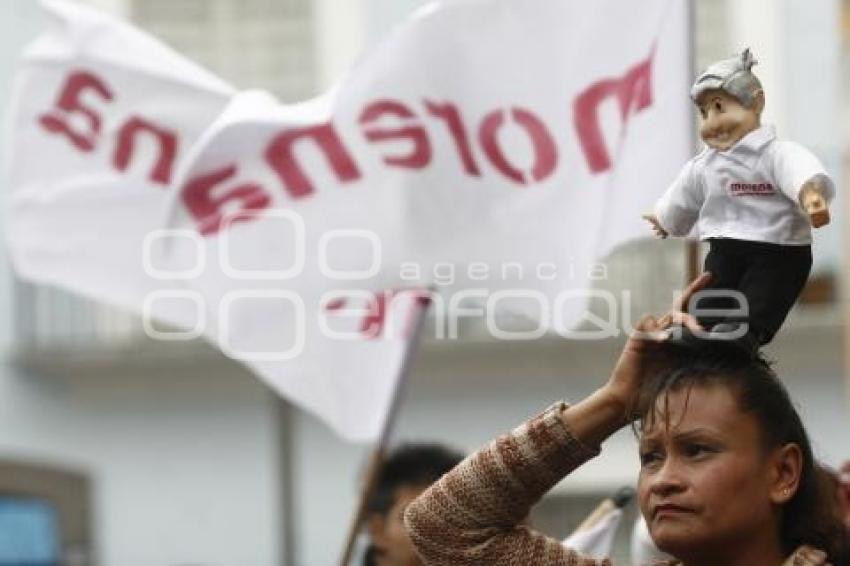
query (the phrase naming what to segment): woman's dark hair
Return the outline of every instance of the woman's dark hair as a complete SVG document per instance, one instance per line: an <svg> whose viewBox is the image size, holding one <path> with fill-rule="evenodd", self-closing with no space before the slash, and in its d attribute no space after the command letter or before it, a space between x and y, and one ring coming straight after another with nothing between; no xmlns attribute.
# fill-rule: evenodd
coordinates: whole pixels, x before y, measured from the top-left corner
<svg viewBox="0 0 850 566"><path fill-rule="evenodd" d="M652 426L658 401L666 404L669 392L686 390L694 386L717 385L727 386L732 390L742 411L753 415L759 424L762 439L767 450L795 443L802 453L802 468L798 489L790 501L784 505L781 522L781 539L785 553L789 554L802 544L814 546L827 553L832 564L850 564L850 542L839 518L836 501L830 495L827 483L828 479L816 462L808 435L788 392L771 367L760 355L753 357L722 347L708 347L697 349L687 349L670 346L660 348L653 360L661 369L643 388L635 402L633 414L640 420L639 427Z"/></svg>

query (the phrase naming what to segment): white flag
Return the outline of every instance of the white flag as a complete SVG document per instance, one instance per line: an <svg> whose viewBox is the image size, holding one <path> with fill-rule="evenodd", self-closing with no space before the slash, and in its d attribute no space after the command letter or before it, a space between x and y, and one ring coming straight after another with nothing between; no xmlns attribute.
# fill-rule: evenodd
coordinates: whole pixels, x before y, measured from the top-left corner
<svg viewBox="0 0 850 566"><path fill-rule="evenodd" d="M347 439L375 439L383 423L406 344L404 331L386 332L386 324L400 329L415 310L412 297L375 292L438 284L444 292L434 305L440 330L451 337L453 324L444 314L472 299L488 302L489 313L507 307L534 315L540 325L524 337L535 337L552 328L566 334L584 312L592 265L619 243L649 232L640 219L689 155L685 3L672 0L579 3L560 0L467 0L430 4L362 60L331 92L313 101L287 107L258 91L233 94L231 89L141 33L77 6L50 2L65 27L47 34L27 53L16 92L12 126L10 244L15 265L24 276L61 285L167 319L219 344L224 352L247 364L279 391L316 413Z"/></svg>
<svg viewBox="0 0 850 566"><path fill-rule="evenodd" d="M588 529L576 531L563 541L563 545L593 558L602 559L611 557L614 539L621 520L623 512L618 508L612 508L594 524Z"/></svg>
<svg viewBox="0 0 850 566"><path fill-rule="evenodd" d="M586 310L586 291L596 262L618 244L650 232L642 217L690 153L685 3L665 0L638 3L479 0L430 4L367 56L328 95L301 105L283 105L261 92L240 93L203 137L177 183L169 226L202 233L207 257L221 259L190 286L216 304L245 289L297 288L310 311L326 292L341 289L377 289L438 284L451 305L457 289L497 310L507 306L538 319L538 328L522 337L533 338L552 328L566 335ZM231 256L240 258L243 266L236 281ZM266 269L265 281L249 274Z"/></svg>
<svg viewBox="0 0 850 566"><path fill-rule="evenodd" d="M50 29L34 41L23 54L15 80L7 128L7 163L9 195L6 226L12 263L22 277L59 286L119 306L139 311L146 295L163 287L163 282L147 275L142 255L144 237L163 226L168 195L178 163L236 92L230 86L134 27L73 2L45 1L44 6L50 18ZM192 324L193 316L176 305L175 310L161 314L176 324Z"/></svg>
<svg viewBox="0 0 850 566"><path fill-rule="evenodd" d="M186 292L172 265L163 260L161 230L167 226L167 210L174 174L201 133L210 126L235 92L230 86L133 27L73 2L45 1L52 28L35 41L23 55L10 112L9 183L13 189L6 223L13 263L22 277L63 287L146 315L188 329L180 332L161 331L151 324L150 334L165 339L213 336L214 321L207 326L207 307ZM309 337L300 334L297 345L304 350L301 356L243 355L255 371L288 398L323 417L341 436L354 440L373 439L383 427L410 339L426 302L424 294L407 289L377 293L339 293L323 305L322 327L312 326ZM275 334L275 328L291 329L305 314L266 309L265 328L243 327L236 313L227 328L236 343L249 342L255 334ZM227 354L237 347L222 343Z"/></svg>
<svg viewBox="0 0 850 566"><path fill-rule="evenodd" d="M632 534L630 546L631 566L656 566L660 564L667 564L674 560L672 556L663 552L657 548L650 535L647 524L642 515L639 514L632 529Z"/></svg>

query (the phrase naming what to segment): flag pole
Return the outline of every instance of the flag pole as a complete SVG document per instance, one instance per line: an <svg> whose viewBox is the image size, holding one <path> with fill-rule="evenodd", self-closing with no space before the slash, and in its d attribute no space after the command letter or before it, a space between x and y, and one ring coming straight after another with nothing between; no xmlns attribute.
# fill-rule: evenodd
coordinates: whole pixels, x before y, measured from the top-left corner
<svg viewBox="0 0 850 566"><path fill-rule="evenodd" d="M696 2L686 2L687 17L688 51L688 75L690 80L693 80L696 75ZM685 266L686 286L698 276L700 272L700 245L699 240L694 240L689 238L685 240ZM694 152L698 149L698 138L693 117L688 121L690 136Z"/></svg>
<svg viewBox="0 0 850 566"><path fill-rule="evenodd" d="M349 566L360 529L368 511L368 504L375 490L392 432L394 428L408 379L413 367L413 361L421 341L431 300L431 295L435 290L434 286L429 286L425 295L420 293L416 298L418 305L409 341L403 357L396 386L393 394L388 412L378 439L369 457L355 513L351 522L339 566Z"/></svg>
<svg viewBox="0 0 850 566"><path fill-rule="evenodd" d="M844 282L843 278L839 276L838 281L838 295L837 300L844 304L844 314L841 327L842 339L844 346L844 401L847 407L848 414L850 414L850 348L850 314L850 302L842 298L850 288ZM839 270L838 273L842 275L850 264L850 257L848 254L846 246L841 246L841 255L838 266ZM850 223L843 223L844 227L844 242L850 235ZM843 210L844 214L850 213L850 199L841 199L845 201ZM842 167L844 180L850 176L850 170L846 165Z"/></svg>

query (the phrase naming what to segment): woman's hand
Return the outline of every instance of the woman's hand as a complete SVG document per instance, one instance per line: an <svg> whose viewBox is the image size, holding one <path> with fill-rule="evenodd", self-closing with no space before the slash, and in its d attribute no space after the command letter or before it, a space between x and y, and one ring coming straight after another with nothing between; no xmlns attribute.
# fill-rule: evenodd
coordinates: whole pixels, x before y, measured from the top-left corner
<svg viewBox="0 0 850 566"><path fill-rule="evenodd" d="M576 439L588 446L597 446L612 434L630 422L633 417L627 413L647 375L658 369L652 361L651 351L670 337L669 328L674 324L682 325L695 332L702 330L695 318L683 311L693 294L705 287L710 278L709 274L705 273L692 282L673 304L671 310L660 318L645 316L638 324L627 342L607 383L587 398L568 408L561 415L563 422Z"/></svg>
<svg viewBox="0 0 850 566"><path fill-rule="evenodd" d="M685 327L694 332L703 331L696 318L685 311L688 304L694 294L704 288L710 280L712 274L705 272L694 280L673 303L669 312L659 318L649 315L644 316L637 324L626 344L607 383L603 388L604 393L621 406L624 414L635 398L647 376L659 370L651 353L662 343L669 339L671 326L678 325Z"/></svg>
<svg viewBox="0 0 850 566"><path fill-rule="evenodd" d="M828 561L826 553L813 547L804 545L799 547L783 564L783 566L831 566Z"/></svg>

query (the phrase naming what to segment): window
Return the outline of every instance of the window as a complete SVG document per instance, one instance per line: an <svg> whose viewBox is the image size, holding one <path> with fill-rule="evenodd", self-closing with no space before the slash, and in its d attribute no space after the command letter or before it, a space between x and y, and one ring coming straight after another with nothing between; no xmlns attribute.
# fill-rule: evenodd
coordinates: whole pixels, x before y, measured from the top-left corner
<svg viewBox="0 0 850 566"><path fill-rule="evenodd" d="M33 498L0 496L0 566L11 566L15 565L44 566L58 564L60 540L56 512L53 506L47 502Z"/></svg>
<svg viewBox="0 0 850 566"><path fill-rule="evenodd" d="M90 483L86 476L77 472L18 461L0 460L0 566L88 566L92 563L91 550L93 546L90 521Z"/></svg>
<svg viewBox="0 0 850 566"><path fill-rule="evenodd" d="M309 0L185 0L177 3L172 0L134 0L132 4L131 19L142 28L155 35L193 60L203 65L239 88L261 88L271 91L287 103L305 99L314 94L315 73L312 4Z"/></svg>

